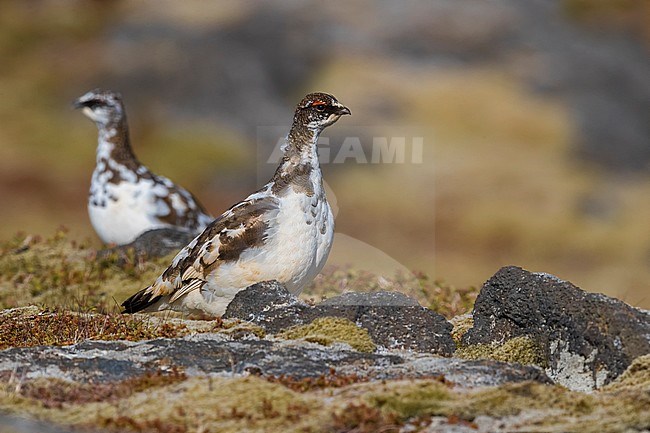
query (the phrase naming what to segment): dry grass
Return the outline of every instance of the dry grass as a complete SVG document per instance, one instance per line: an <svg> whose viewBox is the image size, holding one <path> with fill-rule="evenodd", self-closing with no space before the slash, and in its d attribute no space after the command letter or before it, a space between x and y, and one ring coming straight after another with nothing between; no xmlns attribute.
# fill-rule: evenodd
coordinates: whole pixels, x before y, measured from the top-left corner
<svg viewBox="0 0 650 433"><path fill-rule="evenodd" d="M18 235L9 241L0 242L0 308L10 308L38 304L50 307L60 306L75 311L93 311L114 312L119 310L119 302L150 283L164 268L170 258L143 260L133 255L123 263L119 261L117 255L99 258L97 252L86 243L81 243L69 239L65 229L60 229L54 236L47 238L23 234Z"/></svg>

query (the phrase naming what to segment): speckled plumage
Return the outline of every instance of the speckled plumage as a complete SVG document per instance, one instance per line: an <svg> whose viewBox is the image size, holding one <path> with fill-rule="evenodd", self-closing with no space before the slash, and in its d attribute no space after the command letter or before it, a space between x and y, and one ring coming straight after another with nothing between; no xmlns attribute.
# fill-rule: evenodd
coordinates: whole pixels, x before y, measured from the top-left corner
<svg viewBox="0 0 650 433"><path fill-rule="evenodd" d="M91 223L101 240L106 243L125 244L130 242L146 231L157 228L172 227L198 232L204 229L213 219L191 193L175 184L165 177L156 175L138 161L131 148L125 111L121 97L118 93L96 89L85 94L75 101L75 107L82 108L85 115L95 122L99 130L95 169L92 175L88 206Z"/></svg>
<svg viewBox="0 0 650 433"><path fill-rule="evenodd" d="M332 96L324 93L314 93L306 96L296 107L293 123L283 148L283 158L272 179L262 188L228 210L213 222L174 258L171 264L153 284L133 295L122 304L128 313L169 309L216 316L221 315L237 292L255 283L266 280L278 280L294 293L299 293L323 268L331 247L334 230L334 219L324 191L317 150L317 139L322 130L350 112Z"/></svg>

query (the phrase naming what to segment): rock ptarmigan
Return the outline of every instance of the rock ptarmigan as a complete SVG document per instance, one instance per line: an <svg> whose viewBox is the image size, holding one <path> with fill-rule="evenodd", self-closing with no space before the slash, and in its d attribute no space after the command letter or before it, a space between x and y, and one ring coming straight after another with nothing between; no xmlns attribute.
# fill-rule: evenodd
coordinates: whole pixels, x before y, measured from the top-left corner
<svg viewBox="0 0 650 433"><path fill-rule="evenodd" d="M165 177L156 175L138 161L131 148L125 110L120 93L97 89L84 94L74 102L75 108L81 108L84 114L96 123L99 131L96 155L96 166L92 175L88 206L90 220L96 232L104 243L127 244L148 230L171 227L198 233L206 227L213 219L191 193L175 184Z"/></svg>
<svg viewBox="0 0 650 433"><path fill-rule="evenodd" d="M238 291L263 280L278 280L296 295L319 273L325 263L331 247L334 229L334 219L324 191L317 149L318 137L324 128L334 123L343 115L350 115L350 110L341 104L331 95L324 93L313 93L306 96L296 108L292 126L283 147L283 158L272 179L259 190L233 206L214 221L198 236L175 256L171 264L153 284L130 297L123 303L124 313L149 312L170 309L190 313L220 316Z"/></svg>

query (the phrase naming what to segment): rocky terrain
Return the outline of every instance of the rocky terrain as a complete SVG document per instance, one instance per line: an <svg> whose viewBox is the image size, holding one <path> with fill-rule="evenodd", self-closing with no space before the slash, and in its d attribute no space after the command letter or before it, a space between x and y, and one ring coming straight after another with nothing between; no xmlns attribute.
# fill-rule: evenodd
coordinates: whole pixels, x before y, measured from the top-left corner
<svg viewBox="0 0 650 433"><path fill-rule="evenodd" d="M603 295L589 293L554 276L513 267L501 268L483 285L470 312L450 311L446 291L436 291L443 315L422 305L427 299L404 295L401 290L349 291L317 302L309 297L296 298L275 281L259 283L237 294L222 319L198 320L171 314L124 316L114 308L41 301L57 299L55 294L44 295L61 278L71 287L78 283L92 296L120 295L117 287L141 284L130 267L142 251L120 249L101 253L81 247L57 250L60 240L36 242L16 239L0 248L0 301L5 309L0 314L0 430L4 432L223 432L238 431L367 432L622 431L648 431L650 420L650 313ZM72 262L83 264L86 276L76 274ZM111 272L100 273L90 265L99 262ZM17 288L31 293L32 297L16 298ZM126 275L112 275L125 268ZM49 259L42 252L51 249Z"/></svg>
<svg viewBox="0 0 650 433"><path fill-rule="evenodd" d="M3 67L0 82L0 202L13 204L0 207L0 237L9 238L18 229L50 235L59 224L66 224L75 240L94 235L85 209L90 176L95 160L96 127L70 108L71 101L92 88L104 87L122 91L127 107L134 150L145 165L191 190L215 216L268 180L276 165L267 161L289 125L296 101L310 90L330 91L350 107L354 115L329 130L321 148L329 201L337 203L337 236L348 235L348 244L337 240L329 262L379 273L401 268L423 271L462 287L479 284L505 264L514 263L562 276L584 287L650 310L648 253L647 222L650 211L650 121L650 66L647 9L644 1L540 0L486 2L482 0L418 0L398 5L368 0L339 4L318 1L271 3L260 0L241 2L185 2L163 8L156 2L8 1L0 2L0 53ZM405 163L371 163L375 138L407 137ZM367 163L351 157L333 162L350 143L359 138ZM411 137L424 137L422 163L411 163Z"/></svg>
<svg viewBox="0 0 650 433"><path fill-rule="evenodd" d="M650 308L647 223L650 212L650 121L650 65L647 3L635 1L545 0L371 2L168 2L61 2L41 0L0 2L0 203L0 238L11 237L17 228L50 234L60 222L70 227L48 238L22 233L0 243L0 433L216 432L649 432L650 420L650 313L627 304ZM151 282L188 239L186 234L164 231L148 233L126 247L99 250L87 219L88 180L94 159L96 128L68 107L70 101L93 87L112 87L125 95L136 152L148 166L190 188L217 215L266 180L276 167L268 158L288 126L296 99L312 90L332 91L353 110L354 117L331 131L321 149L329 199L336 211L337 235L328 268L297 298L275 281L263 282L241 291L220 320L168 314L121 316L119 302ZM423 157L376 164L354 157L335 162L348 138L358 139L366 156L374 150L374 138L423 137ZM460 288L438 281L428 275L444 276Z"/></svg>

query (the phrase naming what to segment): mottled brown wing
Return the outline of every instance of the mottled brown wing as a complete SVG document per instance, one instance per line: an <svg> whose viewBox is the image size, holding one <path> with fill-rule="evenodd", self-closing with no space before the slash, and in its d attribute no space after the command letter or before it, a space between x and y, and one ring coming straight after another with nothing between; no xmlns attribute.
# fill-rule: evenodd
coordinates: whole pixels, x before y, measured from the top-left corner
<svg viewBox="0 0 650 433"><path fill-rule="evenodd" d="M241 254L247 249L263 245L266 239L269 226L268 222L278 208L278 200L271 195L259 198L246 200L232 207L209 225L206 229L176 255L171 264L156 281L155 283L132 296L122 304L129 313L140 311L158 302L162 297L170 296L169 302L173 302L193 290L200 289L207 281L208 275L221 264L238 260Z"/></svg>

